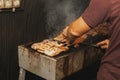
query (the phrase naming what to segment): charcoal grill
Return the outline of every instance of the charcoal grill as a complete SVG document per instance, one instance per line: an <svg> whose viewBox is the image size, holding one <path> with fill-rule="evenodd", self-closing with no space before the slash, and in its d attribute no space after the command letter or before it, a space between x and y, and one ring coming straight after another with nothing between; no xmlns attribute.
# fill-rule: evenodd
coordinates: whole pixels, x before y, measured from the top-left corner
<svg viewBox="0 0 120 80"><path fill-rule="evenodd" d="M22 45L18 46L19 59L19 63L20 71L19 80L25 80L25 75L26 71L28 71L37 75L47 80L63 80L61 79L72 74L83 68L83 62L84 58L83 49L76 49L75 51L73 50L61 53L60 55L54 57L50 57L41 53L39 53L29 47L31 45L29 44L25 45Z"/></svg>

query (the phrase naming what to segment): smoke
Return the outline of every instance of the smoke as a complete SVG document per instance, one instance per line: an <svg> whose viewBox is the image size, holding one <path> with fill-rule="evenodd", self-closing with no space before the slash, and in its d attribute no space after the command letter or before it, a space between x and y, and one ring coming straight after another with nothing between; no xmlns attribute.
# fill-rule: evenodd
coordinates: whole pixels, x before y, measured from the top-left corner
<svg viewBox="0 0 120 80"><path fill-rule="evenodd" d="M46 26L45 26L48 36L51 37L55 36L61 32L63 28L70 24L72 21L79 17L85 8L88 3L88 0L44 0L45 6L45 10L44 8L46 15L45 13L46 17Z"/></svg>

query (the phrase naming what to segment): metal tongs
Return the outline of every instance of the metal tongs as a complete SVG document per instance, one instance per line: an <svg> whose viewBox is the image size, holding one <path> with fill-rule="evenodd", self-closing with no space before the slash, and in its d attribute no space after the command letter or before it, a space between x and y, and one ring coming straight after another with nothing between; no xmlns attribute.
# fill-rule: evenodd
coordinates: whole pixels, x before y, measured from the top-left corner
<svg viewBox="0 0 120 80"><path fill-rule="evenodd" d="M102 47L95 45L97 44L91 44L83 42L81 43L79 43L78 46L82 45L92 47L96 48L100 48ZM75 46L74 42L73 44L68 45L68 47L74 47Z"/></svg>
<svg viewBox="0 0 120 80"><path fill-rule="evenodd" d="M97 44L93 44L83 43L78 44L80 45L84 45L93 47L97 48L101 48L102 47L95 45Z"/></svg>
<svg viewBox="0 0 120 80"><path fill-rule="evenodd" d="M55 41L59 44L63 44L63 46L73 47L75 44L74 43L68 44L67 44L64 42L58 41L60 40L50 39L54 41ZM102 47L95 45L97 44L91 44L83 42L78 44L79 46L82 45L93 47L97 48L101 48Z"/></svg>

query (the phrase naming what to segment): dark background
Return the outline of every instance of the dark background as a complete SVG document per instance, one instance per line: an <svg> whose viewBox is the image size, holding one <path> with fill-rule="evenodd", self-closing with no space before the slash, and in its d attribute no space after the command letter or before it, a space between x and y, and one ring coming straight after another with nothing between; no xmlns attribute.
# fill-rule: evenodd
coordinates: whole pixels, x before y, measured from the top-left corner
<svg viewBox="0 0 120 80"><path fill-rule="evenodd" d="M21 11L17 11L14 13L10 11L6 12L0 12L0 80L18 80L19 69L18 64L18 57L17 46L21 44L24 44L30 42L36 41L40 41L46 38L50 38L53 37L61 31L64 27L77 18L78 18L87 6L89 2L89 0L23 0L24 2L23 10ZM34 74L27 73L27 79L30 80L37 80L41 79L33 75Z"/></svg>

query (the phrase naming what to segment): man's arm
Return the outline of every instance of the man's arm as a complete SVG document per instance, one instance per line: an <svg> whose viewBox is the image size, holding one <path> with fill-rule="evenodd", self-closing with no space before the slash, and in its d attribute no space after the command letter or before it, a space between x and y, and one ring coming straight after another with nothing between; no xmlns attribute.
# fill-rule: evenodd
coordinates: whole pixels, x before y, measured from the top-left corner
<svg viewBox="0 0 120 80"><path fill-rule="evenodd" d="M89 30L90 30L90 28L83 19L81 16L80 18L79 18L71 23L69 26L68 31L68 38L70 33L72 35L75 36L81 36L86 32Z"/></svg>
<svg viewBox="0 0 120 80"><path fill-rule="evenodd" d="M62 34L59 34L61 35L55 38L61 41L72 42L73 42L74 39L79 36L79 37L81 36L91 28L89 27L96 27L96 26L104 21L108 20L109 16L109 5L110 7L108 0L91 0L89 5L88 7L81 16L81 17L72 22L68 27L63 30ZM108 5L105 4L107 3Z"/></svg>
<svg viewBox="0 0 120 80"><path fill-rule="evenodd" d="M82 17L79 17L79 18L72 22L69 26L65 28L61 34L56 37L55 38L55 39L60 41L63 42L69 43L73 42L76 38L81 36L86 32L89 30L90 30L90 28L85 22Z"/></svg>

